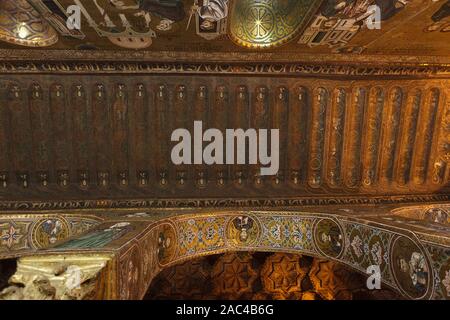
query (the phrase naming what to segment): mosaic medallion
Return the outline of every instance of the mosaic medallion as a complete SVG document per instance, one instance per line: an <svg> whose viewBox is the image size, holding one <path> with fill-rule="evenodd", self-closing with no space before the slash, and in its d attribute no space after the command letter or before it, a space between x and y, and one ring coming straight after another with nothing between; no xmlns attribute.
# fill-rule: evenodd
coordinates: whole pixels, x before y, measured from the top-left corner
<svg viewBox="0 0 450 320"><path fill-rule="evenodd" d="M314 231L314 237L317 248L321 252L327 256L331 257L336 258L340 256L343 250L344 244L344 238L343 233L341 229L337 223L332 220L328 219L321 219L316 225Z"/></svg>
<svg viewBox="0 0 450 320"><path fill-rule="evenodd" d="M39 248L45 248L61 240L68 238L70 234L70 230L68 224L66 220L58 217L59 218L50 218L41 220L36 223L33 228L32 233L32 242L34 247Z"/></svg>
<svg viewBox="0 0 450 320"><path fill-rule="evenodd" d="M411 239L404 237L399 237L393 241L391 252L391 264L393 274L399 288L408 296L413 299L419 299L424 297L429 291L431 275L431 269L424 253Z"/></svg>
<svg viewBox="0 0 450 320"><path fill-rule="evenodd" d="M268 0L261 1L251 0L242 0L238 1L234 1L230 25L230 32L232 40L241 46L253 48L261 48L277 46L283 44L299 34L309 20L311 16L318 8L323 0L288 0L284 1Z"/></svg>
<svg viewBox="0 0 450 320"><path fill-rule="evenodd" d="M176 252L177 244L177 240L175 228L171 224L165 223L167 224L163 224L159 227L158 236L158 246L157 250L158 254L158 260L161 265L166 265L172 261Z"/></svg>
<svg viewBox="0 0 450 320"><path fill-rule="evenodd" d="M243 215L232 218L228 224L227 229L227 237L229 241L232 245L239 246L247 246L255 244L259 238L260 234L260 228L259 224L253 216Z"/></svg>

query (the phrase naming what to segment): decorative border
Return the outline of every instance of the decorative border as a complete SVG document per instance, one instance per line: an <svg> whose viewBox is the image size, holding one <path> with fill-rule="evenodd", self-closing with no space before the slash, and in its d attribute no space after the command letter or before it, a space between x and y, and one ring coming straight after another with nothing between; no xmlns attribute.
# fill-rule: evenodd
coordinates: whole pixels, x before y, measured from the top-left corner
<svg viewBox="0 0 450 320"><path fill-rule="evenodd" d="M104 209L155 208L250 208L270 208L312 206L343 205L366 205L395 204L411 204L425 202L439 202L450 201L450 194L429 194L427 195L410 195L388 196L367 196L361 195L350 197L340 197L336 196L332 198L328 197L276 198L249 198L251 199L239 198L234 199L224 198L190 199L132 199L112 200L108 199L96 200L69 200L47 201L0 201L0 212L20 212L24 211L61 210Z"/></svg>
<svg viewBox="0 0 450 320"><path fill-rule="evenodd" d="M313 55L286 53L269 53L241 52L219 53L190 52L104 51L60 50L17 50L0 49L0 74L54 73L63 74L125 74L129 73L138 74L196 74L213 75L218 74L284 76L335 76L358 77L419 77L448 78L450 74L450 59L446 57L414 56L387 56L375 55L365 56L351 55L351 62L348 55Z"/></svg>
<svg viewBox="0 0 450 320"><path fill-rule="evenodd" d="M0 54L1 60L14 61L66 61L70 60L83 61L118 61L153 62L221 62L227 63L236 62L293 62L297 63L301 62L328 63L349 63L349 55L343 54L316 54L280 51L272 52L262 51L220 52L173 51L147 51L125 50L63 50L47 49L43 50L39 49L0 49ZM423 56L401 55L351 55L351 62L358 65L366 63L379 64L391 64L417 66L438 65L445 65L450 68L450 57L446 56Z"/></svg>
<svg viewBox="0 0 450 320"><path fill-rule="evenodd" d="M448 78L450 74L450 66L443 65L411 66L397 66L342 64L284 63L188 63L142 62L117 61L93 62L83 62L71 61L61 62L9 61L2 61L0 65L0 74L93 74L178 74L223 75L240 75L313 77L318 76L343 76L355 78L364 77L390 77L421 78Z"/></svg>

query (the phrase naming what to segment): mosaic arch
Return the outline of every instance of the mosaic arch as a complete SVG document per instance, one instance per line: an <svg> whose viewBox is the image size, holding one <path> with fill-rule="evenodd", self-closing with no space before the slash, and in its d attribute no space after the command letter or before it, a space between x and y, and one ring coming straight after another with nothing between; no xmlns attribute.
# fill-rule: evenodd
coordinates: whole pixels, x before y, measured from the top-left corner
<svg viewBox="0 0 450 320"><path fill-rule="evenodd" d="M282 212L251 213L229 213L202 215L184 215L162 220L149 226L133 243L129 250L141 250L141 259L146 265L140 275L142 286L138 291L144 294L154 277L163 269L185 261L204 256L228 252L250 251L255 252L276 252L293 253L321 258L342 263L365 275L368 267L372 265L379 265L383 284L399 292L408 299L446 299L450 298L449 275L449 261L439 261L448 256L448 248L428 243L424 245L413 233L394 228L388 224L374 223L370 225L365 222L340 216L316 214L298 214ZM148 251L148 243L156 245L157 250ZM120 258L122 264L126 264L128 253Z"/></svg>
<svg viewBox="0 0 450 320"><path fill-rule="evenodd" d="M232 252L250 252L291 253L343 264L365 276L368 266L379 265L383 287L392 289L408 299L450 299L450 253L447 236L438 237L396 227L395 221L377 218L306 212L257 211L241 212L230 212L174 215L170 217L163 214L126 213L110 216L81 235L59 243L53 248L45 250L38 256L19 260L20 264L29 265L33 276L37 269L32 265L43 265L47 268L46 255L49 261L71 257L78 262L95 277L94 269L103 274L102 281L112 284L108 287L103 287L91 295L104 299L140 299L144 297L153 280L163 270L186 261L206 256ZM34 238L43 241L51 241L48 236L42 236L46 229L56 225L59 217L40 219L31 229L40 230ZM28 279L22 275L18 275L15 279ZM19 272L25 272L28 268L22 267Z"/></svg>

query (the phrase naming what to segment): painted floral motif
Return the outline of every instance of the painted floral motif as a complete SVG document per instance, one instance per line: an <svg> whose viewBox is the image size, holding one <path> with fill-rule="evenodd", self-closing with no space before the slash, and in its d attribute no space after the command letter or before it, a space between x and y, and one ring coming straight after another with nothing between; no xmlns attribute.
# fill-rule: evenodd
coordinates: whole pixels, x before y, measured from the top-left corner
<svg viewBox="0 0 450 320"><path fill-rule="evenodd" d="M352 239L351 246L355 255L359 258L361 258L363 254L363 243L359 235L357 235Z"/></svg>
<svg viewBox="0 0 450 320"><path fill-rule="evenodd" d="M383 252L382 245L379 243L381 242L376 242L371 248L370 252L372 260L376 265L381 265L383 262Z"/></svg>
<svg viewBox="0 0 450 320"><path fill-rule="evenodd" d="M273 216L261 219L262 230L263 236L262 245L277 248L283 247L293 249L299 249L307 251L314 251L312 240L313 219L307 217L300 219L299 218L291 219L284 217Z"/></svg>
<svg viewBox="0 0 450 320"><path fill-rule="evenodd" d="M9 228L5 230L2 231L1 237L1 241L2 245L5 245L10 249L14 244L18 244L22 235L20 235L20 229L15 229L14 225L10 224Z"/></svg>
<svg viewBox="0 0 450 320"><path fill-rule="evenodd" d="M224 245L225 223L225 218L214 218L210 217L206 219L191 219L185 220L178 225L179 243L179 256L191 255L202 251L213 250L221 247Z"/></svg>

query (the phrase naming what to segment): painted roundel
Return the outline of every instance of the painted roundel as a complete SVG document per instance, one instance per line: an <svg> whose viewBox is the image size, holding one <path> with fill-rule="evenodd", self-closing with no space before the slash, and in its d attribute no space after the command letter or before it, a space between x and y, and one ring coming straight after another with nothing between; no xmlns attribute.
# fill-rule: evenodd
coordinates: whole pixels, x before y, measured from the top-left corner
<svg viewBox="0 0 450 320"><path fill-rule="evenodd" d="M157 234L158 240L157 238L158 244L157 250L158 262L162 265L166 265L170 263L173 259L175 255L177 247L177 243L176 230L172 224L165 223L160 226Z"/></svg>
<svg viewBox="0 0 450 320"><path fill-rule="evenodd" d="M425 297L429 291L432 271L425 255L418 245L408 238L404 237L398 237L393 241L391 251L391 265L393 274L399 288L408 296L413 299L420 299Z"/></svg>
<svg viewBox="0 0 450 320"><path fill-rule="evenodd" d="M232 245L239 246L247 246L252 245L256 243L260 236L260 232L261 228L257 220L253 217L247 215L243 215L232 218L229 222L227 228L227 237L229 241Z"/></svg>
<svg viewBox="0 0 450 320"><path fill-rule="evenodd" d="M32 242L34 247L39 248L45 248L61 240L68 238L70 234L69 226L66 220L61 217L53 217L40 220L35 224L32 230Z"/></svg>
<svg viewBox="0 0 450 320"><path fill-rule="evenodd" d="M319 251L329 257L336 258L340 256L343 250L344 246L344 238L342 230L338 224L334 221L329 219L321 219L316 225L314 231L314 237L316 245Z"/></svg>

